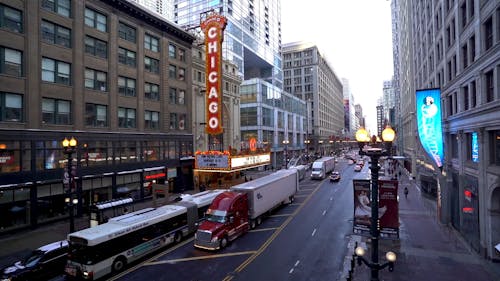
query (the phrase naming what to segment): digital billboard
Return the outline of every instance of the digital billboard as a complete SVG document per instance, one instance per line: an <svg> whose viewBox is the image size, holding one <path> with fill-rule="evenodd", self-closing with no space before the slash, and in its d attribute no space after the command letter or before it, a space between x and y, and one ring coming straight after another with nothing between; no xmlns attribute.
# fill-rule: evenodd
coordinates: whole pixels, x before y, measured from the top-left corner
<svg viewBox="0 0 500 281"><path fill-rule="evenodd" d="M442 167L443 155L442 121L441 114L440 89L437 89L416 90L416 103L417 123L419 138L422 146L427 153L438 167Z"/></svg>

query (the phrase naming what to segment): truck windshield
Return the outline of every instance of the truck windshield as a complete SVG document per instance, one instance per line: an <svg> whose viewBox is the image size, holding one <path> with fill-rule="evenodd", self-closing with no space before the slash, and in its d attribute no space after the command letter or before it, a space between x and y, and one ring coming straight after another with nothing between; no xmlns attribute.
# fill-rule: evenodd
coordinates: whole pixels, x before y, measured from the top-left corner
<svg viewBox="0 0 500 281"><path fill-rule="evenodd" d="M321 168L313 168L312 171L314 172L318 172L322 170Z"/></svg>
<svg viewBox="0 0 500 281"><path fill-rule="evenodd" d="M206 220L214 222L225 223L226 221L226 216L223 216L211 214L207 214L206 219Z"/></svg>

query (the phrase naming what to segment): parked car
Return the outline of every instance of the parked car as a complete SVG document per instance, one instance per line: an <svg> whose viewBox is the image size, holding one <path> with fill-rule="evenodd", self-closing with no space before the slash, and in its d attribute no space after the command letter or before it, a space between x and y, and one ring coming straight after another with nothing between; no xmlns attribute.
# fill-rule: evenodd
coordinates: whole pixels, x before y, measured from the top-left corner
<svg viewBox="0 0 500 281"><path fill-rule="evenodd" d="M341 177L339 172L337 171L333 171L329 178L330 179L330 183L331 182L339 181Z"/></svg>
<svg viewBox="0 0 500 281"><path fill-rule="evenodd" d="M362 169L363 168L359 165L355 165L354 167L354 171L356 172L360 172Z"/></svg>
<svg viewBox="0 0 500 281"><path fill-rule="evenodd" d="M1 269L1 280L48 280L64 273L65 265L67 261L68 247L68 243L66 240L51 243L41 247L33 251L25 258Z"/></svg>

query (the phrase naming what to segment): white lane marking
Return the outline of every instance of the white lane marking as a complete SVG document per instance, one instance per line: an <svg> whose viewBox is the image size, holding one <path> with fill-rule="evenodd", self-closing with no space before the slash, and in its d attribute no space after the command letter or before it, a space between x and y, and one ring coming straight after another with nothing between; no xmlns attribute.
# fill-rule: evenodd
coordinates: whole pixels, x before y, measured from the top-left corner
<svg viewBox="0 0 500 281"><path fill-rule="evenodd" d="M311 235L312 236L314 236L316 232L316 229L314 229Z"/></svg>
<svg viewBox="0 0 500 281"><path fill-rule="evenodd" d="M322 214L324 216L326 214L326 210L324 210Z"/></svg>
<svg viewBox="0 0 500 281"><path fill-rule="evenodd" d="M289 270L289 274L292 274L294 270L295 266L296 268L300 262L300 260L297 260L293 267Z"/></svg>
<svg viewBox="0 0 500 281"><path fill-rule="evenodd" d="M291 268L289 272L289 274L292 274L294 270L294 268Z"/></svg>
<svg viewBox="0 0 500 281"><path fill-rule="evenodd" d="M333 197L330 197L330 201L334 200L333 199Z"/></svg>
<svg viewBox="0 0 500 281"><path fill-rule="evenodd" d="M297 260L294 266L295 267L297 267L300 262L300 260Z"/></svg>

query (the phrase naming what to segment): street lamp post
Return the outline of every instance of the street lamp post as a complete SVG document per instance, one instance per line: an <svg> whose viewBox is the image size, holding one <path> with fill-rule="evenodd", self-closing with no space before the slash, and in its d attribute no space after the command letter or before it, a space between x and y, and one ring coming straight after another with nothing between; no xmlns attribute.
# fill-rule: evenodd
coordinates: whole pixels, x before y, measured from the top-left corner
<svg viewBox="0 0 500 281"><path fill-rule="evenodd" d="M289 168L288 167L287 154L287 149L289 142L288 140L283 140L283 144L285 145L284 153L285 159L285 169Z"/></svg>
<svg viewBox="0 0 500 281"><path fill-rule="evenodd" d="M323 156L323 140L320 140L318 141L319 147L320 156Z"/></svg>
<svg viewBox="0 0 500 281"><path fill-rule="evenodd" d="M392 271L396 257L396 255L392 252L388 252L386 255L388 262L383 264L379 264L378 251L379 227L378 185L378 179L379 169L378 162L381 156L389 156L390 154L392 142L394 140L395 134L391 127L387 126L382 133L382 138L386 145L385 149L379 148L378 147L365 149L365 145L371 141L374 145L376 141L376 136L374 136L370 139L366 130L362 128L356 132L356 139L359 145L359 155L365 155L370 157L371 163L370 169L371 171L371 221L370 232L372 245L371 262L366 261L363 257L364 253L364 249L360 247L356 248L355 252L358 258L358 265L362 262L371 269L371 281L378 281L378 271L388 266L390 271Z"/></svg>
<svg viewBox="0 0 500 281"><path fill-rule="evenodd" d="M66 137L62 142L62 145L64 149L64 153L67 157L67 166L63 176L63 182L64 190L67 196L65 199L65 201L69 209L70 223L70 233L75 232L74 219L74 207L78 202L78 198L73 198L74 186L74 178L76 174L76 167L72 163L73 160L72 155L75 151L77 146L77 141L73 136L69 141Z"/></svg>

